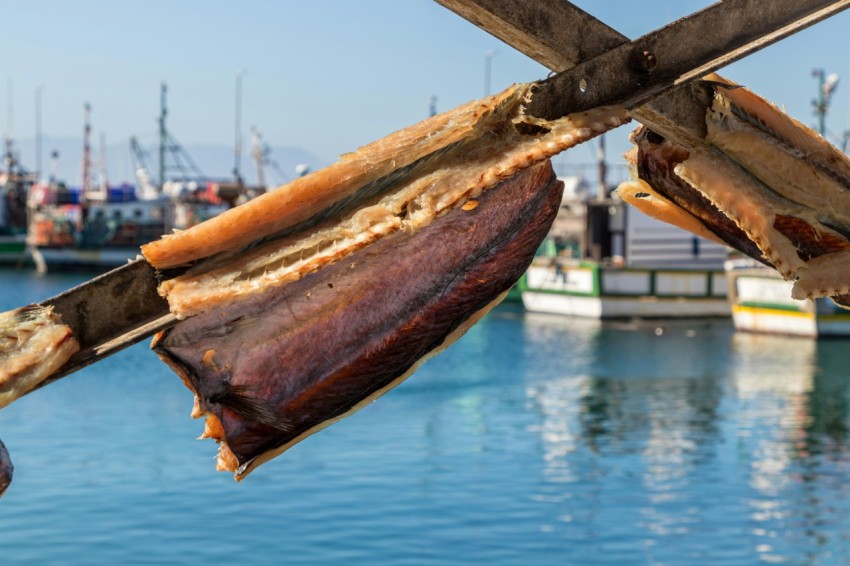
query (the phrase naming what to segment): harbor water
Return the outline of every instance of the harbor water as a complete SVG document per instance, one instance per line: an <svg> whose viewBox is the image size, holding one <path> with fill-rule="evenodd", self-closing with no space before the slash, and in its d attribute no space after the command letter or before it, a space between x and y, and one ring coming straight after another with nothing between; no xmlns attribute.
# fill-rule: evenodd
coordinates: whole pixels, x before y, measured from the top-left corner
<svg viewBox="0 0 850 566"><path fill-rule="evenodd" d="M528 315L503 305L399 387L355 415L302 442L240 482L214 469L215 443L195 440L203 425L189 417L193 397L174 374L143 343L25 397L0 412L0 434L15 462L15 479L0 503L0 564L410 564L850 564L850 343L736 334L728 321L610 323ZM0 272L0 311L40 300L83 280L82 275L47 275L12 270Z"/></svg>

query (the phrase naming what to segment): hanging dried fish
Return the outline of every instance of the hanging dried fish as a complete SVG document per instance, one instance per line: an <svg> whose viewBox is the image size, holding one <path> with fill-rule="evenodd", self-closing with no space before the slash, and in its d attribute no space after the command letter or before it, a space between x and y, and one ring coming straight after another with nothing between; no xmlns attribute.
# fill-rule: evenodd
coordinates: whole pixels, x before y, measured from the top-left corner
<svg viewBox="0 0 850 566"><path fill-rule="evenodd" d="M287 286L279 286L188 319L156 338L154 349L181 377L197 398L193 416L206 416L206 436L222 442L217 467L234 472L239 480L259 465L305 437L343 417L400 383L429 357L452 343L499 301L527 267L548 230L560 204L562 186L546 162L521 173L463 207L453 209L416 233L397 232Z"/></svg>
<svg viewBox="0 0 850 566"><path fill-rule="evenodd" d="M793 296L800 299L830 296L842 304L850 286L850 160L809 128L786 115L778 108L744 88L727 88L728 81L714 76L714 101L706 116L708 145L704 149L688 150L646 129L639 130L633 137L637 149L629 154L637 179L624 185L621 194L625 200L664 220L723 241L747 255L773 267L787 279L795 281ZM659 201L636 197L639 187L648 185Z"/></svg>

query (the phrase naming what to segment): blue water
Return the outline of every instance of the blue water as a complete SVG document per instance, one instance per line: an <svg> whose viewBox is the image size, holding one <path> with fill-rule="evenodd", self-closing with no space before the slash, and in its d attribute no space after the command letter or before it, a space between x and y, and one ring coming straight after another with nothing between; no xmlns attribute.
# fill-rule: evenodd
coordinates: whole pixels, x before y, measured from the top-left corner
<svg viewBox="0 0 850 566"><path fill-rule="evenodd" d="M734 334L728 322L610 324L526 315L501 306L448 351L432 360L403 385L360 412L296 446L237 484L229 474L214 471L215 444L196 440L203 423L188 418L193 399L177 377L141 344L20 400L0 412L0 433L16 465L14 483L0 502L0 564L314 564L837 564L850 562L850 344ZM28 272L0 271L0 310L41 299L81 280L81 276L37 276Z"/></svg>

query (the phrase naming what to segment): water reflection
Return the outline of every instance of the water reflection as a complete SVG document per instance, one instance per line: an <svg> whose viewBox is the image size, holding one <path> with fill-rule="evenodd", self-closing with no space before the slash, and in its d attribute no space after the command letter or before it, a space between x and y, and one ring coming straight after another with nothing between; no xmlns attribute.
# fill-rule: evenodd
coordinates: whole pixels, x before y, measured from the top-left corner
<svg viewBox="0 0 850 566"><path fill-rule="evenodd" d="M850 554L850 547L841 527L850 511L848 439L850 349L847 341L814 341L734 333L726 324L677 323L672 325L578 325L562 320L526 318L524 330L527 354L561 358L541 361L541 373L527 375L526 395L540 421L530 429L538 434L545 472L539 498L570 509L578 499L595 508L584 513L581 536L614 537L623 523L638 524L644 529L646 550L655 558L663 556L666 537L685 537L697 557L702 552L774 562L823 555L824 544ZM729 532L730 517L748 517L752 529L738 533ZM724 535L720 550L703 542L705 533ZM575 529L575 512L569 512L569 521Z"/></svg>
<svg viewBox="0 0 850 566"><path fill-rule="evenodd" d="M847 341L808 341L774 337L739 335L734 342L735 378L740 427L739 436L743 456L749 461L749 482L755 493L747 500L751 518L756 524L752 533L763 540L755 545L758 553L764 561L785 561L802 548L811 557L832 538L844 537L835 531L845 522L847 491L844 485L848 469L847 446L848 392Z"/></svg>
<svg viewBox="0 0 850 566"><path fill-rule="evenodd" d="M531 374L528 394L541 417L541 427L546 461L558 461L559 457L572 452L580 445L594 452L640 452L661 465L666 461L676 465L657 469L659 475L680 476L688 454L696 456L699 450L693 439L698 437L708 441L717 433L716 425L718 408L723 396L721 378L728 365L713 350L717 341L722 346L728 335L724 328L718 334L713 327L699 325L664 327L653 325L630 326L602 324L577 328L559 321L529 319L526 328L527 350L543 357L560 358L561 367L554 368L545 363L539 379ZM552 344L562 344L560 351L551 352ZM579 354L571 360L562 360L568 354ZM554 379L541 376L554 374L560 376Z"/></svg>

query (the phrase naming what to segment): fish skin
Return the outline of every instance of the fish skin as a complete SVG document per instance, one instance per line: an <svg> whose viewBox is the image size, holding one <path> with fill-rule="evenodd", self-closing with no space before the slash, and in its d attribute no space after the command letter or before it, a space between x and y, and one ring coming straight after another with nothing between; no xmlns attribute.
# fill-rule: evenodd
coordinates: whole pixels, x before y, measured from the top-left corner
<svg viewBox="0 0 850 566"><path fill-rule="evenodd" d="M455 208L413 234L401 232L379 241L300 280L188 319L158 336L152 348L177 372L197 397L198 414L213 415L219 422L213 424L237 463L227 466L240 480L256 466L319 429L357 409L360 404L396 385L427 356L444 346L447 338L511 287L528 266L557 213L563 189L548 161L523 171L479 196L475 208Z"/></svg>

